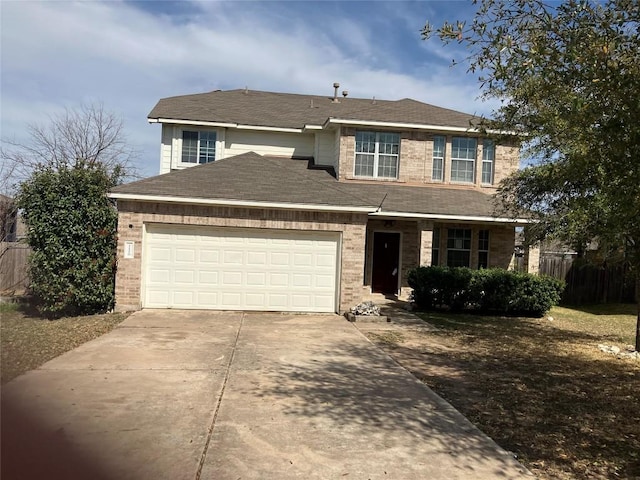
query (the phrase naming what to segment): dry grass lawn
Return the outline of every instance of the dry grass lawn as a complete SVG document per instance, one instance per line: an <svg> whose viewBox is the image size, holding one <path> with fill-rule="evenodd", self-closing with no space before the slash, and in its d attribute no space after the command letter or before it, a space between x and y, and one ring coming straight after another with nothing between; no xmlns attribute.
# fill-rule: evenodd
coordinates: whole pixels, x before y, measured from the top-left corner
<svg viewBox="0 0 640 480"><path fill-rule="evenodd" d="M504 448L512 452L535 474L543 479L640 479L640 361L620 358L600 351L597 344L617 345L622 348L633 343L635 328L635 305L615 305L590 307L581 309L555 308L549 313L554 319L487 317L438 313L420 314L434 329L398 325L391 330L370 331L366 334L414 374L451 403L476 425Z"/></svg>
<svg viewBox="0 0 640 480"><path fill-rule="evenodd" d="M111 330L126 318L129 314L110 314L64 318L56 320L46 320L33 315L17 304L2 303L0 309L1 385L20 375L38 367L48 361L70 350Z"/></svg>

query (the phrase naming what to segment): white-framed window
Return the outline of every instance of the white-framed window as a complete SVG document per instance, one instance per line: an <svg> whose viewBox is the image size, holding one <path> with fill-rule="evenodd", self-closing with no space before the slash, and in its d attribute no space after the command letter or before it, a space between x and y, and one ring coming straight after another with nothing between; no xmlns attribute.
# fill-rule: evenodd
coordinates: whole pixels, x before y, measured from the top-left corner
<svg viewBox="0 0 640 480"><path fill-rule="evenodd" d="M437 135L433 137L433 150L432 173L432 181L443 181L445 152L446 137Z"/></svg>
<svg viewBox="0 0 640 480"><path fill-rule="evenodd" d="M495 144L492 140L486 139L483 142L482 167L482 176L481 180L483 184L493 184L494 167L495 155Z"/></svg>
<svg viewBox="0 0 640 480"><path fill-rule="evenodd" d="M216 152L217 132L213 130L182 130L181 159L181 163L194 164L201 164L213 162L216 158Z"/></svg>
<svg viewBox="0 0 640 480"><path fill-rule="evenodd" d="M356 143L354 173L355 177L366 177L397 178L398 172L399 153L400 135L396 133L382 132L356 131L355 142Z"/></svg>
<svg viewBox="0 0 640 480"><path fill-rule="evenodd" d="M470 267L470 258L472 233L471 229L448 229L447 246L447 266L452 267Z"/></svg>
<svg viewBox="0 0 640 480"><path fill-rule="evenodd" d="M475 138L463 137L452 137L451 169L451 182L458 182L473 183L474 179L475 163L476 159L477 141Z"/></svg>
<svg viewBox="0 0 640 480"><path fill-rule="evenodd" d="M484 268L488 268L489 244L489 230L484 229L479 231L478 242L478 269Z"/></svg>

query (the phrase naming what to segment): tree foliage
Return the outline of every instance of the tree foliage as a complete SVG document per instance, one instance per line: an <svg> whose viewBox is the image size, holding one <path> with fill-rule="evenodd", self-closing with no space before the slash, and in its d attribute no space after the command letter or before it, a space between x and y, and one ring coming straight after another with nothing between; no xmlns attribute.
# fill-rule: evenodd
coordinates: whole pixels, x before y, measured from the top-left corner
<svg viewBox="0 0 640 480"><path fill-rule="evenodd" d="M107 311L114 306L114 287L117 211L106 196L106 192L115 184L114 177L98 166L90 168L63 167L56 169L50 167L37 169L28 180L22 183L18 199L18 203L28 227L27 238L33 251L29 260L31 287L41 313L51 317L97 313Z"/></svg>
<svg viewBox="0 0 640 480"><path fill-rule="evenodd" d="M579 248L593 239L618 250L622 249L636 272L640 270L640 91L640 3L636 0L610 0L603 2L572 0L548 4L538 0L481 0L473 21L448 23L437 29L427 24L422 32L425 38L435 33L445 42L459 42L468 48L469 69L478 75L485 98L499 99L502 103L491 120L484 119L479 126L489 132L507 132L518 135L524 142L524 156L535 159L534 165L517 172L501 184L497 197L501 212L516 215L532 212L538 221L530 231L532 241L552 235ZM636 347L640 349L640 335Z"/></svg>

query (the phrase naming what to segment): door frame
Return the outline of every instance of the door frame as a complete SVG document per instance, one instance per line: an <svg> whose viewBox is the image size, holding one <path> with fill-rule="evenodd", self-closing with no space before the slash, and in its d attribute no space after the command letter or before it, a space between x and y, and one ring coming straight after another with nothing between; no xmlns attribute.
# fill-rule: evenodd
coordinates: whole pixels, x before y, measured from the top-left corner
<svg viewBox="0 0 640 480"><path fill-rule="evenodd" d="M375 233L388 233L397 234L399 239L398 260L398 270L396 290L396 295L400 294L402 282L402 275L403 241L403 233L401 230L391 229L376 229L371 231L371 245L370 256L371 266L369 270L369 281L371 294L373 291L373 279L374 263Z"/></svg>

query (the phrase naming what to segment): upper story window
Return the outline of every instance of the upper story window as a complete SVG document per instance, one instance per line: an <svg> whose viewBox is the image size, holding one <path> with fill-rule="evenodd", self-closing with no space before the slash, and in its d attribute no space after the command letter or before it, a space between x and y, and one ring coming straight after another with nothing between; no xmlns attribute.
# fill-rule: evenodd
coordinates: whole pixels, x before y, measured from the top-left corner
<svg viewBox="0 0 640 480"><path fill-rule="evenodd" d="M354 175L358 177L368 177L397 178L398 172L398 167L400 136L396 133L357 131L355 138L356 143L355 152L355 158Z"/></svg>
<svg viewBox="0 0 640 480"><path fill-rule="evenodd" d="M444 136L434 136L433 141L433 152L432 175L432 180L437 181L443 181L443 180L445 149L446 140Z"/></svg>
<svg viewBox="0 0 640 480"><path fill-rule="evenodd" d="M203 164L215 161L216 155L216 142L217 136L215 131L192 131L182 130L182 150L181 163Z"/></svg>
<svg viewBox="0 0 640 480"><path fill-rule="evenodd" d="M461 137L452 137L451 169L451 181L457 182L474 183L474 178L475 165L476 157L477 141L475 138Z"/></svg>
<svg viewBox="0 0 640 480"><path fill-rule="evenodd" d="M481 180L483 184L493 184L494 167L495 155L495 144L492 140L486 139L483 141L482 168L482 178Z"/></svg>

